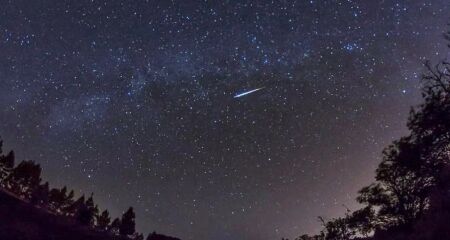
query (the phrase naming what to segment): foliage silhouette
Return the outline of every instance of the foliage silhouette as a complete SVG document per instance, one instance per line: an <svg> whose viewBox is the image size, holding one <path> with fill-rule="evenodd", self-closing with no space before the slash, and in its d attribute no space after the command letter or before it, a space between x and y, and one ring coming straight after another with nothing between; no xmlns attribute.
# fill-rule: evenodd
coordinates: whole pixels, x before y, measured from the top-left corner
<svg viewBox="0 0 450 240"><path fill-rule="evenodd" d="M111 221L108 210L104 210L101 214L96 216L96 220L98 229L103 230L103 231L107 230Z"/></svg>
<svg viewBox="0 0 450 240"><path fill-rule="evenodd" d="M35 188L31 195L31 199L30 199L32 204L47 207L49 202L49 196L50 192L49 187L49 183L47 182L44 184L42 184Z"/></svg>
<svg viewBox="0 0 450 240"><path fill-rule="evenodd" d="M110 226L110 230L112 233L119 234L119 230L121 225L121 220L119 218L115 218L112 222Z"/></svg>
<svg viewBox="0 0 450 240"><path fill-rule="evenodd" d="M121 223L119 228L119 232L120 234L125 236L134 234L135 230L135 215L134 211L132 207L130 207L122 216Z"/></svg>

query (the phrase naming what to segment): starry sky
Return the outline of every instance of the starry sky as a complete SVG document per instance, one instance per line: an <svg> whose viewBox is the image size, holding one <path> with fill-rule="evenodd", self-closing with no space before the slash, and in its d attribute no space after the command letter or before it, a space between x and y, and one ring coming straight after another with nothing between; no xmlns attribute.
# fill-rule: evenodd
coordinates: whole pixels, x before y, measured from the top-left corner
<svg viewBox="0 0 450 240"><path fill-rule="evenodd" d="M94 192L94 200L117 216L130 205L135 207L139 231L148 232L154 230L188 240L278 239L316 231L320 228L316 216L335 217L357 207L354 198L358 189L371 181L383 147L406 132L404 125L411 105L420 102L418 85L424 59L439 59L447 50L442 34L447 28L450 6L448 0L358 0L258 1L232 0L134 1L0 0L0 133L7 149L14 149L19 160L31 158L42 165L44 178L57 187L67 185L79 194ZM236 98L237 94L259 88L256 92Z"/></svg>

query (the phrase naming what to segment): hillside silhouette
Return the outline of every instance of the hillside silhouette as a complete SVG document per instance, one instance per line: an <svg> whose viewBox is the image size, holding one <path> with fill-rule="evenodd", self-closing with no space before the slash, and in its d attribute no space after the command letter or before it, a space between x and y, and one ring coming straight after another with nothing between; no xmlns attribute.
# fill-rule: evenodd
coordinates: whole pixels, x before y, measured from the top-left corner
<svg viewBox="0 0 450 240"><path fill-rule="evenodd" d="M56 240L60 239L73 240L180 240L176 238L154 233L150 233L145 239L143 234L135 231L135 213L131 206L121 217L111 220L108 210L100 211L98 205L94 204L93 193L87 198L83 195L75 200L74 191L68 191L67 187L50 189L48 182L42 183L40 165L32 161L22 161L15 167L15 155L12 150L5 156L2 151L2 141L0 141L0 240Z"/></svg>

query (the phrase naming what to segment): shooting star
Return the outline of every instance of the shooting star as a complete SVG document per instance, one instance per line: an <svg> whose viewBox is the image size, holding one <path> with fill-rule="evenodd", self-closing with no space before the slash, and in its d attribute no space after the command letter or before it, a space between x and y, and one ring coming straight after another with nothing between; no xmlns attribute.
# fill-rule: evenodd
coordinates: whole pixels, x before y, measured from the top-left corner
<svg viewBox="0 0 450 240"><path fill-rule="evenodd" d="M239 98L244 96L255 92L261 90L265 88L266 87L262 87L260 88L259 88L248 91L235 95L233 98Z"/></svg>

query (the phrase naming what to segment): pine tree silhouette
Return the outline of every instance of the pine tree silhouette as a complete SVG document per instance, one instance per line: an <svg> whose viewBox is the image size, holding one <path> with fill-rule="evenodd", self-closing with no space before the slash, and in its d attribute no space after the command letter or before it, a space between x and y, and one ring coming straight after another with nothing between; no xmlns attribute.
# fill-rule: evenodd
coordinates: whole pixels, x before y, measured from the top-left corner
<svg viewBox="0 0 450 240"><path fill-rule="evenodd" d="M73 201L74 193L72 189L67 195L67 188L65 185L63 188L59 189L54 189L50 190L49 198L50 204L52 209L58 213L65 215L67 214L66 208L69 208L73 203Z"/></svg>
<svg viewBox="0 0 450 240"><path fill-rule="evenodd" d="M47 182L44 184L39 185L32 193L31 196L31 203L37 205L44 206L42 207L47 207L49 202L49 183Z"/></svg>
<svg viewBox="0 0 450 240"><path fill-rule="evenodd" d="M97 227L99 229L104 231L107 230L111 220L108 210L104 210L101 214L96 217Z"/></svg>
<svg viewBox="0 0 450 240"><path fill-rule="evenodd" d="M29 198L31 194L39 185L41 181L40 174L41 176L41 169L40 165L35 163L32 161L22 161L18 166L14 168L10 175L8 176L6 180L8 183L10 189L14 192L19 194L24 197Z"/></svg>
<svg viewBox="0 0 450 240"><path fill-rule="evenodd" d="M14 167L15 160L15 156L14 151L10 151L6 156L1 154L4 152L2 151L3 141L0 141L0 186L4 187L5 188L7 187L5 181L5 179L9 176L12 171Z"/></svg>
<svg viewBox="0 0 450 240"><path fill-rule="evenodd" d="M70 206L66 209L67 213L72 216L74 216L77 221L78 222L82 225L91 226L93 225L94 221L95 214L94 209L92 196L88 198L87 202L84 195L83 195L78 199Z"/></svg>
<svg viewBox="0 0 450 240"><path fill-rule="evenodd" d="M121 224L121 220L119 218L115 218L112 222L109 228L112 233L115 234L119 234Z"/></svg>
<svg viewBox="0 0 450 240"><path fill-rule="evenodd" d="M126 236L131 235L135 232L135 214L132 207L130 207L122 216L121 222L119 230L120 235Z"/></svg>

